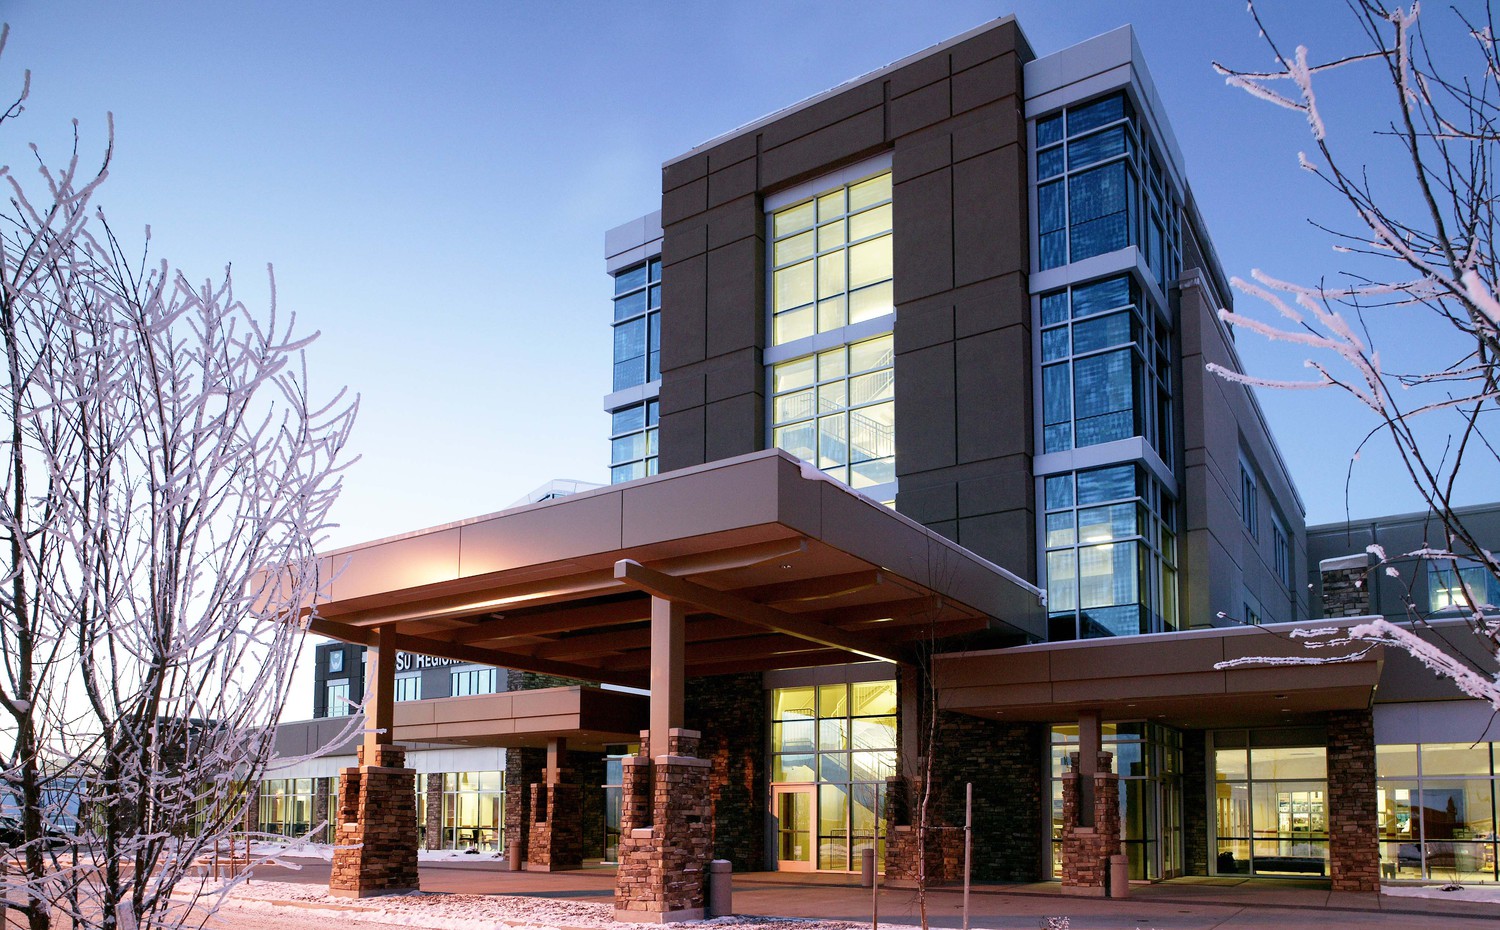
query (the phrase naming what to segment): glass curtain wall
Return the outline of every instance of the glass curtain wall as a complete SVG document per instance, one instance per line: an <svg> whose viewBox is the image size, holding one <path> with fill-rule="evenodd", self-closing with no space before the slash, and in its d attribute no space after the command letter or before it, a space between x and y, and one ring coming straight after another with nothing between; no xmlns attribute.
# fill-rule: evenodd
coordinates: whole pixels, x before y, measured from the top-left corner
<svg viewBox="0 0 1500 930"><path fill-rule="evenodd" d="M1043 271L1136 244L1164 293L1180 268L1180 210L1160 160L1127 94L1123 90L1036 121L1036 160L1039 264Z"/></svg>
<svg viewBox="0 0 1500 930"><path fill-rule="evenodd" d="M659 359L660 345L661 259L652 260L624 270L614 276L615 293L613 335L613 390L617 391L660 379Z"/></svg>
<svg viewBox="0 0 1500 930"><path fill-rule="evenodd" d="M808 784L814 787L812 819L817 831L816 869L842 871L857 868L863 850L875 843L877 862L883 864L884 848L883 816L886 779L895 774L897 718L896 689L894 680L775 689L772 693L772 785Z"/></svg>
<svg viewBox="0 0 1500 930"><path fill-rule="evenodd" d="M1131 879L1158 879L1178 874L1181 869L1181 737L1177 731L1151 723L1102 723L1102 749L1114 754L1114 769L1119 777L1119 798L1122 835L1122 851L1127 855ZM1052 876L1061 878L1062 858L1063 799L1062 780L1067 754L1078 752L1079 736L1077 725L1056 725L1051 729Z"/></svg>
<svg viewBox="0 0 1500 930"><path fill-rule="evenodd" d="M611 483L619 483L658 474L658 438L659 402L653 399L613 411L611 415Z"/></svg>
<svg viewBox="0 0 1500 930"><path fill-rule="evenodd" d="M1377 799L1381 836L1381 860L1384 878L1465 882L1497 882L1495 743L1426 743L1377 746Z"/></svg>
<svg viewBox="0 0 1500 930"><path fill-rule="evenodd" d="M1138 436L1144 437L1168 467L1173 463L1172 393L1170 355L1170 330L1160 316L1143 302L1141 289L1127 273L1045 294L1040 298L1044 452L1052 453Z"/></svg>
<svg viewBox="0 0 1500 930"><path fill-rule="evenodd" d="M774 445L816 465L819 469L856 489L895 481L894 390L893 336L885 335L772 366L772 436Z"/></svg>
<svg viewBox="0 0 1500 930"><path fill-rule="evenodd" d="M1212 734L1213 798L1216 842L1215 873L1223 875L1326 875L1328 867L1327 754L1321 734L1299 734L1282 731L1237 731L1217 731Z"/></svg>
<svg viewBox="0 0 1500 930"><path fill-rule="evenodd" d="M259 797L259 816L260 832L289 837L304 837L313 827L313 810L315 794L315 779L309 778L290 779L269 779L262 782Z"/></svg>
<svg viewBox="0 0 1500 930"><path fill-rule="evenodd" d="M1149 472L1137 464L1127 464L1050 476L1044 480L1045 532L1050 641L1170 631L1178 627L1175 503Z"/></svg>

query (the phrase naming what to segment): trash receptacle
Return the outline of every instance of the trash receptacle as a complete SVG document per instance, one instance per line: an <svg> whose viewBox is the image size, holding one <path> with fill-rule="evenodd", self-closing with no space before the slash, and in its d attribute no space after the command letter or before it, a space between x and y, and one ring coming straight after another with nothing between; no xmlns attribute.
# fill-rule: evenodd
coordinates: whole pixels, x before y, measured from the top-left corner
<svg viewBox="0 0 1500 930"><path fill-rule="evenodd" d="M867 848L861 851L861 886L867 888L873 887L875 875L875 849Z"/></svg>
<svg viewBox="0 0 1500 930"><path fill-rule="evenodd" d="M1114 898L1129 898L1128 856L1121 854L1108 856L1109 868L1109 897Z"/></svg>
<svg viewBox="0 0 1500 930"><path fill-rule="evenodd" d="M719 917L728 916L733 913L732 898L732 863L727 860L712 860L709 865L707 902L708 906L708 917Z"/></svg>
<svg viewBox="0 0 1500 930"><path fill-rule="evenodd" d="M522 870L522 859L520 850L521 845L519 840L513 840L507 846L506 863L508 871L518 871Z"/></svg>

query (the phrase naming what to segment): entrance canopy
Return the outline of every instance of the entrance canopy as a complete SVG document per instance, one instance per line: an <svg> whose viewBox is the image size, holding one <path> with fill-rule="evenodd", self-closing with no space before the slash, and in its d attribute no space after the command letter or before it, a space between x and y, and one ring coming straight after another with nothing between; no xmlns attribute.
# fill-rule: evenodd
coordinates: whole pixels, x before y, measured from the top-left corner
<svg viewBox="0 0 1500 930"><path fill-rule="evenodd" d="M344 641L578 679L640 687L650 683L652 600L678 605L683 612L682 668L690 676L831 664L863 659L903 660L916 643L963 633L989 632L1018 640L1044 636L1036 588L914 522L839 485L780 450L770 450L335 551L322 559L330 593L311 616L311 630Z"/></svg>
<svg viewBox="0 0 1500 930"><path fill-rule="evenodd" d="M1289 634L1304 623L1218 628L1150 635L1106 638L937 656L934 665L942 708L1003 721L1072 722L1087 714L1107 720L1143 719L1178 727L1197 728L1291 725L1314 722L1327 711L1370 708L1385 658L1383 648L1350 646L1315 653ZM1320 665L1277 665L1278 659L1357 654L1352 660ZM1263 657L1270 661L1219 669L1216 664L1246 657ZM1339 621L1317 621L1318 628L1338 626Z"/></svg>

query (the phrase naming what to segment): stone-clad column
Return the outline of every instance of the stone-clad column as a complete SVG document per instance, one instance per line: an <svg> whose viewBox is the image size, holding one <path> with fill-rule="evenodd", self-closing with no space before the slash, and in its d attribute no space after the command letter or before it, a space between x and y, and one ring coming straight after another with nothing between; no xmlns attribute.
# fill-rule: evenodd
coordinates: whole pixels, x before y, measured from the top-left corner
<svg viewBox="0 0 1500 930"><path fill-rule="evenodd" d="M1327 723L1328 822L1330 845L1330 871L1333 891L1371 893L1379 891L1379 849L1375 745L1372 716L1368 710L1331 711Z"/></svg>
<svg viewBox="0 0 1500 930"><path fill-rule="evenodd" d="M405 751L398 747L377 744L371 753L368 744L358 747L359 765L340 771L335 851L329 888L332 895L356 898L419 889L415 800L415 771L404 767Z"/></svg>
<svg viewBox="0 0 1500 930"><path fill-rule="evenodd" d="M712 854L711 830L713 807L709 792L710 761L697 757L700 732L673 727L668 734L668 752L651 758L648 738L643 735L642 755L623 760L624 804L615 898L617 920L654 923L702 919L705 914L706 873Z"/></svg>
<svg viewBox="0 0 1500 930"><path fill-rule="evenodd" d="M1083 767L1078 753L1069 754L1067 770L1063 773L1062 892L1069 895L1102 896L1106 893L1109 857L1120 853L1120 827L1118 797L1118 776L1112 772L1112 752L1099 751L1092 778L1092 811L1081 810L1079 784ZM1092 814L1092 823L1081 822L1082 815Z"/></svg>
<svg viewBox="0 0 1500 930"><path fill-rule="evenodd" d="M583 857L581 787L571 781L572 770L565 767L566 743L559 737L549 741L544 782L530 785L532 817L526 826L529 838L526 865L527 871L561 871L581 868Z"/></svg>

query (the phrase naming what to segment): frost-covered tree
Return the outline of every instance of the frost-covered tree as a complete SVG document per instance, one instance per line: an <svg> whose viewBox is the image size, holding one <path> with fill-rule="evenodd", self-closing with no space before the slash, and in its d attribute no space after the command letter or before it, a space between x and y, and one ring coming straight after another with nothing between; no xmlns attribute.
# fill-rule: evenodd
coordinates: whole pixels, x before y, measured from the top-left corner
<svg viewBox="0 0 1500 930"><path fill-rule="evenodd" d="M122 244L93 202L108 172L113 135L96 167L84 167L76 134L68 160L52 166L33 146L25 164L0 167L7 202L0 208L0 410L0 753L0 792L22 835L3 881L7 900L37 930L53 924L109 928L197 925L212 900L168 897L196 860L245 819L247 798L240 786L260 778L303 634L298 610L318 592L313 556L337 493L355 404L311 398L302 353L309 341L275 305L256 313L234 298L230 275L199 281ZM10 134L30 87L29 73L18 99L0 117L0 140Z"/></svg>
<svg viewBox="0 0 1500 930"><path fill-rule="evenodd" d="M1234 285L1280 313L1275 324L1225 309L1220 315L1231 325L1306 351L1313 377L1306 381L1268 380L1212 366L1224 378L1259 386L1339 389L1367 411L1373 425L1364 442L1383 436L1393 445L1432 516L1432 537L1420 551L1398 554L1447 567L1475 564L1500 579L1500 563L1457 511L1457 488L1474 474L1492 480L1500 461L1493 435L1500 382L1500 301L1496 295L1496 159L1500 152L1500 62L1492 13L1486 3L1432 8L1389 6L1379 0L1348 0L1355 50L1336 49L1322 57L1307 46L1288 47L1251 2L1249 10L1275 62L1269 70L1252 72L1215 65L1231 86L1303 115L1312 145L1298 159L1347 212L1343 229L1324 225L1343 261L1337 283L1295 284L1258 271ZM1402 625L1375 618L1345 631L1316 630L1315 644L1381 644L1405 650L1466 692L1500 709L1500 688L1492 672L1420 635L1426 619L1408 598L1411 624ZM1500 620L1479 589L1463 588L1468 625L1491 659L1500 658ZM1382 571L1397 574L1384 552L1372 547ZM1437 366L1427 359L1434 349L1448 353ZM1325 47L1348 37L1320 34Z"/></svg>

